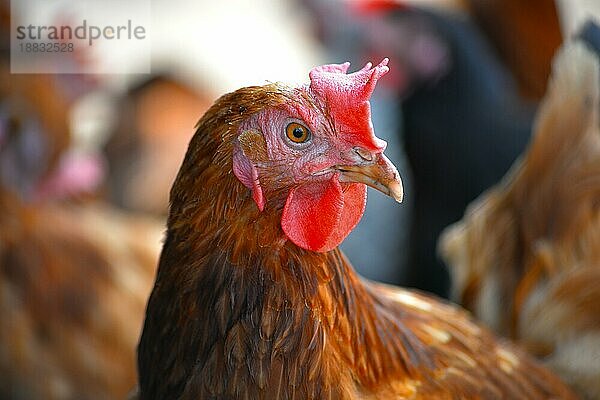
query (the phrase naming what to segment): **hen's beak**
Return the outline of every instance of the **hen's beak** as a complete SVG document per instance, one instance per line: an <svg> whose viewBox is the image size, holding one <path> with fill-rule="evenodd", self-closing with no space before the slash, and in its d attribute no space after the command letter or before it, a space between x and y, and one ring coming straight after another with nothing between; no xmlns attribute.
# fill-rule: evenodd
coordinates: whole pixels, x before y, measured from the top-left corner
<svg viewBox="0 0 600 400"><path fill-rule="evenodd" d="M381 153L376 155L373 162L365 165L347 165L335 166L334 168L340 172L340 182L347 182L362 183L380 191L385 194L393 198L400 203L403 198L403 188L401 179L396 168L386 156Z"/></svg>

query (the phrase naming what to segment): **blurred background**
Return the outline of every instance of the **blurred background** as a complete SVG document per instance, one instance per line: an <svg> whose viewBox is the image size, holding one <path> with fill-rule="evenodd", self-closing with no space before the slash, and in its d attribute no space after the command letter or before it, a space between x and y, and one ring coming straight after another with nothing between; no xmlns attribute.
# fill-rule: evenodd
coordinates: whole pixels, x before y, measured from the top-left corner
<svg viewBox="0 0 600 400"><path fill-rule="evenodd" d="M587 17L600 14L600 2L593 0L351 0L275 0L214 2L206 0L151 1L151 74L10 74L10 17L26 19L31 10L2 0L0 10L1 47L0 76L0 306L3 314L0 324L0 398L29 399L122 398L133 385L135 375L133 355L158 256L168 204L168 194L198 119L217 97L240 87L269 81L306 82L311 66L352 61L352 71L388 56L391 71L381 82L372 100L375 134L388 142L387 156L397 165L405 184L406 199L402 206L370 189L366 216L342 246L359 272L368 278L418 288L447 297L450 283L447 270L435 254L436 243L441 230L462 217L468 203L501 179L529 142L536 107L544 94L554 52ZM74 64L94 62L94 54L72 54ZM135 53L118 61L136 64ZM120 379L108 378L105 371L118 372ZM65 8L65 19L78 17ZM29 383L32 376L40 378L34 386ZM119 6L109 11L118 14Z"/></svg>

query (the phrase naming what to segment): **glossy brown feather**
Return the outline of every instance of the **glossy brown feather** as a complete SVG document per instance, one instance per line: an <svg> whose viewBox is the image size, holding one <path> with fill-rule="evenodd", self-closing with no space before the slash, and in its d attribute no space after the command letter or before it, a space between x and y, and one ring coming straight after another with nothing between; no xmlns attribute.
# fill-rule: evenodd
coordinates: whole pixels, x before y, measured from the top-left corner
<svg viewBox="0 0 600 400"><path fill-rule="evenodd" d="M259 211L248 190L232 173L233 141L240 123L258 111L294 100L292 90L276 84L242 89L222 97L201 119L171 193L171 205L167 235L138 350L140 399L206 399L210 398L285 399L494 398L567 399L575 398L561 382L519 351L494 339L492 335L469 320L465 313L424 295L362 281L339 250L316 254L298 247L286 239L280 227L282 209L281 192L267 193L265 211Z"/></svg>
<svg viewBox="0 0 600 400"><path fill-rule="evenodd" d="M150 221L128 218L101 207L68 207L56 205L26 205L0 189L0 293L0 309L3 317L0 326L0 399L97 400L123 398L135 384L135 345L144 310L144 301L150 290L159 244L160 228Z"/></svg>
<svg viewBox="0 0 600 400"><path fill-rule="evenodd" d="M600 397L600 299L598 292L600 261L600 64L597 57L581 43L569 43L557 56L548 92L538 114L535 136L527 152L504 180L472 205L461 222L452 227L442 236L440 250L451 267L455 297L497 331L523 342L531 352L541 357L583 395L591 399Z"/></svg>

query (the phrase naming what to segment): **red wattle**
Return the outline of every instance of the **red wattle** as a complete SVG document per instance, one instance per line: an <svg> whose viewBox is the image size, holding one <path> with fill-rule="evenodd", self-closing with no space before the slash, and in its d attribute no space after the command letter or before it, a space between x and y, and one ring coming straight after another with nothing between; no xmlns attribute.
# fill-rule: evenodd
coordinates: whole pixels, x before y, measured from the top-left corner
<svg viewBox="0 0 600 400"><path fill-rule="evenodd" d="M364 212L366 204L366 186L362 184L347 184L341 185L336 174L329 181L313 183L307 183L291 190L287 198L282 217L281 225L284 232L289 239L298 246L308 250L323 252L331 250L338 246L358 223Z"/></svg>

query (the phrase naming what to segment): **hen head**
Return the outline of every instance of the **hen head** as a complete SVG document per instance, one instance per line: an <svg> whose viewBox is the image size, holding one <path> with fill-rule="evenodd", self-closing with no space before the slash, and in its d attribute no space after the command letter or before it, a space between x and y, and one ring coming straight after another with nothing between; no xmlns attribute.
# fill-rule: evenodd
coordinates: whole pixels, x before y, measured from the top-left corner
<svg viewBox="0 0 600 400"><path fill-rule="evenodd" d="M374 135L371 119L369 99L379 78L389 71L386 59L373 68L370 62L361 70L347 75L349 63L319 66L310 70L310 84L285 91L287 101L278 106L261 110L240 124L235 141L233 155L233 173L252 193L252 197L261 212L266 206L282 208L281 226L288 239L304 249L322 252L331 250L340 244L361 219L366 203L366 184L400 201L403 195L402 184L396 169L383 153L386 143Z"/></svg>

